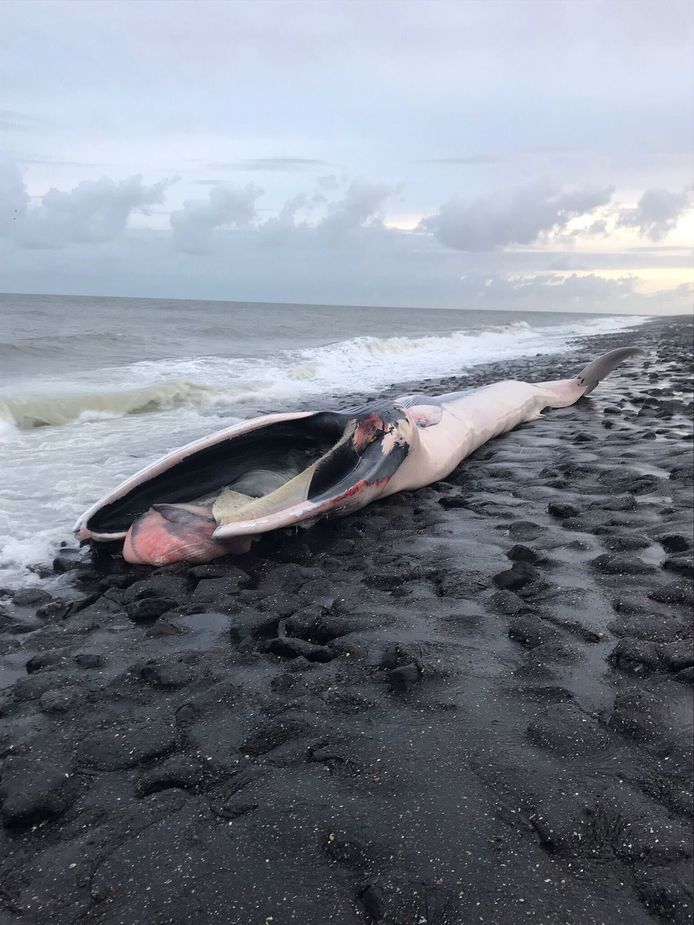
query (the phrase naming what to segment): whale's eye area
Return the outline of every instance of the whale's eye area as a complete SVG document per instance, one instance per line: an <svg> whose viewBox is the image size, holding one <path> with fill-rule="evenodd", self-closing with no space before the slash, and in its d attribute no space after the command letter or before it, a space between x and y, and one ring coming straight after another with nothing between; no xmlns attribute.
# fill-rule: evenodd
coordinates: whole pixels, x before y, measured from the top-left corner
<svg viewBox="0 0 694 925"><path fill-rule="evenodd" d="M357 423L352 440L355 448L359 453L364 449L382 434L387 427L379 413L373 412Z"/></svg>

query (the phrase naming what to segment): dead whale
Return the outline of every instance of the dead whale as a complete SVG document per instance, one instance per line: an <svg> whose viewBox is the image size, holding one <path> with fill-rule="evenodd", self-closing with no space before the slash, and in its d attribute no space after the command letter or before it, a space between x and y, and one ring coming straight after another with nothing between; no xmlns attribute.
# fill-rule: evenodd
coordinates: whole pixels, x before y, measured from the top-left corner
<svg viewBox="0 0 694 925"><path fill-rule="evenodd" d="M86 511L73 528L79 540L96 542L124 540L123 555L130 562L160 566L176 561L201 563L229 553L248 551L252 537L273 530L322 518L346 515L381 497L425 486L447 476L469 455L493 437L539 417L544 408L565 408L593 390L600 380L624 360L644 353L637 347L626 347L611 351L590 363L575 378L535 383L507 380L466 392L430 396L413 394L344 412L324 411L272 414L245 421L179 448L129 478Z"/></svg>

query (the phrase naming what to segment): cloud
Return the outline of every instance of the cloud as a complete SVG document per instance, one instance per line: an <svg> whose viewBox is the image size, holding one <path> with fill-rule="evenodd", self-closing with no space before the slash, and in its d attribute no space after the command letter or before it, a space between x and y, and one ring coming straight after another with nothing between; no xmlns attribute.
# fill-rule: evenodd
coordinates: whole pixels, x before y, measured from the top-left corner
<svg viewBox="0 0 694 925"><path fill-rule="evenodd" d="M529 244L535 241L542 233L565 228L569 221L608 203L612 193L612 188L563 190L535 184L468 200L454 198L442 205L439 212L422 220L419 229L432 233L444 246L465 251L487 251L513 244Z"/></svg>
<svg viewBox="0 0 694 925"><path fill-rule="evenodd" d="M13 234L24 218L29 199L20 171L13 162L0 159L0 236Z"/></svg>
<svg viewBox="0 0 694 925"><path fill-rule="evenodd" d="M311 225L310 221L315 211L325 206L327 199L322 193L317 192L313 194L301 193L289 199L280 210L276 217L267 218L262 224L261 229L263 236L276 238L278 234L286 239L287 234L300 229L313 231L315 227L315 222Z"/></svg>
<svg viewBox="0 0 694 925"><path fill-rule="evenodd" d="M510 149L506 151L432 157L421 159L419 163L431 165L452 166L481 166L510 165L525 160L555 158L563 158L580 153L577 148L564 145L550 145L546 144L522 148Z"/></svg>
<svg viewBox="0 0 694 925"><path fill-rule="evenodd" d="M619 226L636 228L643 234L655 241L662 239L676 226L680 216L691 208L692 200L691 189L687 189L679 193L672 192L662 189L649 189L644 192L635 208L622 210L619 215L617 222Z"/></svg>
<svg viewBox="0 0 694 925"><path fill-rule="evenodd" d="M137 211L147 213L150 206L161 203L166 189L172 181L164 180L149 186L144 185L139 174L118 182L108 177L103 177L96 181L83 181L70 191L63 191L52 188L43 197L40 204L28 209L19 228L19 236L22 244L29 248L58 248L72 242L100 243L112 240L124 231L131 213Z"/></svg>
<svg viewBox="0 0 694 925"><path fill-rule="evenodd" d="M330 167L331 165L323 160L299 157L268 157L266 158L254 158L236 161L226 166L233 169L245 171L294 171ZM222 169L217 164L214 169Z"/></svg>
<svg viewBox="0 0 694 925"><path fill-rule="evenodd" d="M14 158L17 163L31 165L43 165L53 167L63 167L98 168L104 165L95 162L80 161L28 154L15 154Z"/></svg>
<svg viewBox="0 0 694 925"><path fill-rule="evenodd" d="M564 227L573 215L586 215L610 198L610 190L549 190L546 184L480 198L454 208L456 242L467 244L467 249L450 246L438 223L435 230L425 224L446 215L450 202L415 232L390 227L383 216L398 187L363 179L331 189L333 183L312 182L300 193L289 183L284 198L270 210L257 207L263 190L252 184L236 188L218 184L173 207L169 228L157 229L129 220L135 211L146 212L163 199L168 181L146 187L139 176L119 182L107 178L78 185L67 191L52 190L32 206L17 166L0 162L0 230L6 233L0 243L1 289L12 290L166 297L515 310L645 312L686 311L691 297L685 287L653 293L639 281L639 269L660 270L666 286L670 268L687 268L685 257L668 254L640 257L623 252L541 253L529 248L503 249L504 242L526 242L546 230ZM86 242L66 253L56 248L69 242ZM684 278L680 269L671 275L672 284ZM608 210L579 223L585 226ZM552 245L562 245L558 235Z"/></svg>
<svg viewBox="0 0 694 925"><path fill-rule="evenodd" d="M11 131L28 131L42 124L42 120L27 114L11 110L0 109L0 130Z"/></svg>
<svg viewBox="0 0 694 925"><path fill-rule="evenodd" d="M467 166L488 165L499 164L507 162L511 159L511 155L481 154L469 155L427 158L422 160L421 163L426 164L434 164L452 166L456 166L460 165Z"/></svg>
<svg viewBox="0 0 694 925"><path fill-rule="evenodd" d="M366 227L357 233L336 239L320 234L318 229L299 225L277 244L262 228L217 230L215 246L206 257L172 251L169 235L141 229L128 229L124 235L93 250L93 258L66 259L65 253L57 250L29 251L0 240L1 287L7 291L55 292L139 297L281 302L516 311L686 313L691 303L691 292L685 287L644 294L628 269L620 279L602 277L601 273L543 272L537 268L547 257L529 252L492 252L470 255L442 248L432 236L393 232L381 227Z"/></svg>
<svg viewBox="0 0 694 925"><path fill-rule="evenodd" d="M503 309L511 311L580 312L596 312L634 314L676 313L686 311L691 298L691 287L686 284L668 289L646 293L638 291L638 277L626 271L623 276L607 278L596 272L506 274L496 272L485 277L481 274L470 274L461 284L466 307L480 309Z"/></svg>
<svg viewBox="0 0 694 925"><path fill-rule="evenodd" d="M317 182L320 187L325 190L333 190L337 189L341 186L342 182L335 174L331 174L329 175L325 175L318 177Z"/></svg>
<svg viewBox="0 0 694 925"><path fill-rule="evenodd" d="M547 264L547 269L553 271L587 270L587 266L573 253L561 253L553 257Z"/></svg>
<svg viewBox="0 0 694 925"><path fill-rule="evenodd" d="M251 227L257 218L256 200L263 194L263 190L251 183L242 188L233 188L221 185L212 187L206 200L185 200L182 209L175 211L170 216L174 245L180 251L200 255L208 253L212 246L215 229L228 228L244 229Z"/></svg>
<svg viewBox="0 0 694 925"><path fill-rule="evenodd" d="M221 229L240 231L254 230L259 244L282 241L287 245L292 235L299 236L303 245L308 234L315 240L334 240L362 230L383 229L382 210L386 200L398 191L396 187L360 179L350 185L342 198L329 202L322 192L300 193L288 199L277 213L261 222L255 202L265 192L251 183L240 189L219 185L211 187L207 200L185 200L182 209L171 213L174 246L180 251L200 256L210 254L217 233Z"/></svg>
<svg viewBox="0 0 694 925"><path fill-rule="evenodd" d="M570 310L576 305L584 307L604 303L617 307L616 302L630 298L635 301L639 299L635 292L636 278L627 274L620 278L610 279L603 277L598 273L571 273L567 275L553 273L548 275L531 274L520 279L501 276L493 279L487 291L492 298L499 296L507 297L511 296L521 305L528 303L549 310L556 306L556 310Z"/></svg>
<svg viewBox="0 0 694 925"><path fill-rule="evenodd" d="M606 236L608 233L608 223L606 219L596 219L586 228L580 232L588 236Z"/></svg>
<svg viewBox="0 0 694 925"><path fill-rule="evenodd" d="M319 224L320 229L332 235L339 235L367 225L382 225L381 211L385 202L398 192L398 188L384 184L363 180L359 180L351 183L342 199L330 204L328 208L328 213Z"/></svg>

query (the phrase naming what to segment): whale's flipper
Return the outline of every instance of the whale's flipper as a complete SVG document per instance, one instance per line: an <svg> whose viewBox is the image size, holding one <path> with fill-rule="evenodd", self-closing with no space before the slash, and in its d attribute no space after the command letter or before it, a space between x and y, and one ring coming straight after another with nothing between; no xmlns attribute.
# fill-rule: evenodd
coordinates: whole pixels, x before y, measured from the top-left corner
<svg viewBox="0 0 694 925"><path fill-rule="evenodd" d="M571 379L541 382L536 384L547 396L547 406L558 408L570 406L582 397L591 393L604 378L625 360L635 356L645 356L645 351L635 346L630 346L611 351L593 360L575 377Z"/></svg>

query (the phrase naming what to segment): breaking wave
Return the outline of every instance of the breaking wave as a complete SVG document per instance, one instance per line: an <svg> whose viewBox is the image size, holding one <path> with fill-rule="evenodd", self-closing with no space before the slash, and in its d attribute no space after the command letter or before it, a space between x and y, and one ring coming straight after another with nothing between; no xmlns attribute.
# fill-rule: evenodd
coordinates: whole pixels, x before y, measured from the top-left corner
<svg viewBox="0 0 694 925"><path fill-rule="evenodd" d="M183 405L196 403L213 392L210 388L182 380L172 380L141 388L107 391L82 392L51 396L37 394L33 395L0 397L0 424L10 433L12 426L23 429L52 425L64 425L77 420L86 421L171 409Z"/></svg>
<svg viewBox="0 0 694 925"><path fill-rule="evenodd" d="M569 350L573 337L619 331L644 322L644 317L600 317L538 327L521 320L478 331L464 331L416 337L397 336L362 336L317 347L278 350L274 355L250 357L199 356L150 360L94 371L71 382L44 381L41 393L0 390L0 420L22 430L43 426L91 422L108 418L168 410L184 406L222 411L239 406L275 410L277 403L287 406L312 396L357 393L395 383L462 373L471 366L525 356Z"/></svg>

